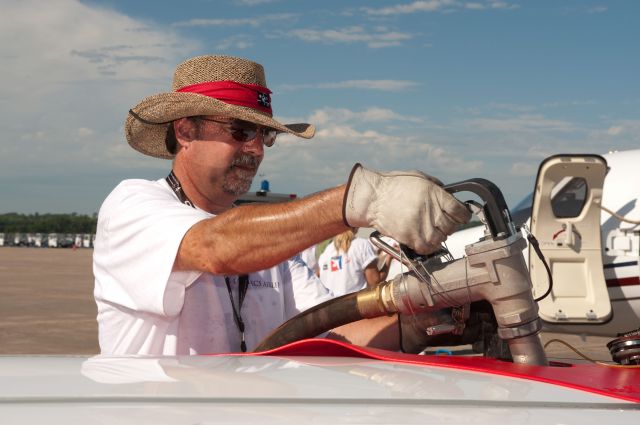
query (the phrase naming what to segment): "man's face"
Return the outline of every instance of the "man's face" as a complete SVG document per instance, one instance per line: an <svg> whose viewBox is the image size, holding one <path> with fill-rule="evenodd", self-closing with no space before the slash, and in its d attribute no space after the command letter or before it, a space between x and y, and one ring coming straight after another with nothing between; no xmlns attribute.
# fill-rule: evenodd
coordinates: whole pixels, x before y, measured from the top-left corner
<svg viewBox="0 0 640 425"><path fill-rule="evenodd" d="M239 196L245 193L250 189L253 179L256 174L263 157L263 153L258 156L247 152L243 152L243 149L239 149L225 173L222 184L222 189L229 195Z"/></svg>
<svg viewBox="0 0 640 425"><path fill-rule="evenodd" d="M260 130L254 137L246 141L232 132L236 130L230 119L217 117L203 117L205 119L192 119L195 129L195 139L190 143L186 153L189 157L190 173L197 182L199 191L209 199L221 194L235 198L247 192L250 188L254 177L264 156L263 134Z"/></svg>

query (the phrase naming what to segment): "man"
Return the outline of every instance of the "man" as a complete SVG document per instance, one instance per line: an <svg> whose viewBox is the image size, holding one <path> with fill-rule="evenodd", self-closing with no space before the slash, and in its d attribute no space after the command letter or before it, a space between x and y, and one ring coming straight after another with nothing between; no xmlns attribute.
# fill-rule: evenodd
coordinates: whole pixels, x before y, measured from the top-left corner
<svg viewBox="0 0 640 425"><path fill-rule="evenodd" d="M282 124L272 118L271 103L262 65L243 59L225 56L199 56L180 64L174 74L173 91L147 97L130 111L125 124L126 139L133 148L152 157L173 159L172 173L159 181L125 180L105 199L99 214L94 253L95 297L98 308L99 339L102 354L195 354L252 350L270 331L294 315L331 297L313 274L295 254L350 227L374 227L424 254L435 249L459 224L468 221L469 214L465 207L440 188L436 180L417 172L380 174L355 165L348 183L289 203L232 207L235 200L249 189L267 148L273 145L277 132L311 139L316 129L310 124ZM375 338L384 349L397 345L396 319L386 317L340 327L327 336L367 345Z"/></svg>

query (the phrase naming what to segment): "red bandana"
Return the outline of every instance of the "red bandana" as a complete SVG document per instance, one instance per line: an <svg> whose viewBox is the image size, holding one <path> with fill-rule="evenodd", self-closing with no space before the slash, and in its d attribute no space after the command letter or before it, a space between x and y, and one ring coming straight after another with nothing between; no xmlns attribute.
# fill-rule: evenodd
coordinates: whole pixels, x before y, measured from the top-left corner
<svg viewBox="0 0 640 425"><path fill-rule="evenodd" d="M214 98L225 103L252 108L267 113L272 116L271 102L270 95L272 93L268 88L252 84L243 84L232 81L217 81L215 82L204 82L183 87L177 90L179 92L187 92L199 94Z"/></svg>

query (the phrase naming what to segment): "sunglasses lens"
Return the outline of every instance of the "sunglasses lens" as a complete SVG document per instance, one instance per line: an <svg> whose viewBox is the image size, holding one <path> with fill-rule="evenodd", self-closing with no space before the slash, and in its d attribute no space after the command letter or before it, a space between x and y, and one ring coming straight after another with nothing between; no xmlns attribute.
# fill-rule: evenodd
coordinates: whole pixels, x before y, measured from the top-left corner
<svg viewBox="0 0 640 425"><path fill-rule="evenodd" d="M246 121L238 120L233 120L230 124L230 131L234 139L239 142L246 142L252 140L256 137L257 133L257 125Z"/></svg>
<svg viewBox="0 0 640 425"><path fill-rule="evenodd" d="M235 119L230 124L230 131L234 140L244 143L254 139L256 137L258 130L258 125L251 122ZM274 145L277 134L276 130L262 127L261 129L263 133L263 144L269 148Z"/></svg>
<svg viewBox="0 0 640 425"><path fill-rule="evenodd" d="M277 130L269 129L265 128L263 131L263 144L268 147L272 147L275 142L277 134Z"/></svg>

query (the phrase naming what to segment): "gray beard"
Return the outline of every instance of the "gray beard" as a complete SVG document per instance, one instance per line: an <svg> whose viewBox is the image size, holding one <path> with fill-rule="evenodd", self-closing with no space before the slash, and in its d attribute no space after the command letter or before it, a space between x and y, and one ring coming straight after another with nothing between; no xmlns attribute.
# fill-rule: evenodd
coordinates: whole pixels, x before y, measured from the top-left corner
<svg viewBox="0 0 640 425"><path fill-rule="evenodd" d="M233 180L229 179L227 175L224 180L222 188L224 192L230 195L237 196L243 195L248 192L251 186L253 179L253 175L251 176L234 178Z"/></svg>
<svg viewBox="0 0 640 425"><path fill-rule="evenodd" d="M230 195L239 196L249 191L254 177L260 164L260 160L250 155L241 155L234 159L231 165L225 174L224 180L222 186L224 192ZM235 168L236 165L247 165L255 167L255 171L251 172Z"/></svg>

